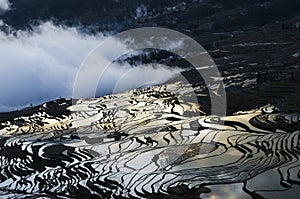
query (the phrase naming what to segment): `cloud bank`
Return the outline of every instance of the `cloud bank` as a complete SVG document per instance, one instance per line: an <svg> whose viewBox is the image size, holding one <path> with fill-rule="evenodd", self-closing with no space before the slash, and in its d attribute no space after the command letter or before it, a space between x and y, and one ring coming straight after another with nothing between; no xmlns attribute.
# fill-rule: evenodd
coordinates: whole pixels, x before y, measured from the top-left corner
<svg viewBox="0 0 300 199"><path fill-rule="evenodd" d="M55 26L50 22L46 22L36 27L34 31L19 31L13 34L8 34L0 31L0 112L20 109L29 106L30 104L37 105L41 103L62 97L72 97L73 84L81 64L90 51L106 38L102 34L94 35L90 35L82 33L75 28L59 26ZM97 96L111 93L115 91L122 91L139 87L150 83L162 83L178 73L181 70L166 68L163 66L158 66L146 65L133 68L129 65L121 66L113 63L99 84ZM112 52L117 51L120 45L114 44L106 47L105 53L101 59L111 59L108 55ZM98 66L101 67L101 62Z"/></svg>

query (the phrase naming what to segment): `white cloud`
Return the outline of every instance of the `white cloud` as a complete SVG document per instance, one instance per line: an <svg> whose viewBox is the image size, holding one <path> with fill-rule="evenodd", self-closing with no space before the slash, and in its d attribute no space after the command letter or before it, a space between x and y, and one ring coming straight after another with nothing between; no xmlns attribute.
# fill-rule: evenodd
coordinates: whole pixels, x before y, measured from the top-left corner
<svg viewBox="0 0 300 199"><path fill-rule="evenodd" d="M0 111L9 111L19 109L27 106L31 103L35 105L61 97L72 97L72 93L74 81L81 64L90 51L106 38L102 35L89 35L81 33L75 28L56 26L49 22L37 26L34 31L20 31L15 34L7 34L0 31ZM149 66L143 66L144 69L138 68L132 68L130 65L120 66L114 63L111 68L106 72L98 87L100 90L97 94L104 94L113 92L115 90L120 91L135 88L150 83L161 83L167 80L179 71L163 68L163 66L155 67ZM122 48L118 42L105 47L104 53L99 56L99 60L105 60L112 61L110 55L114 54ZM98 66L101 67L101 62Z"/></svg>
<svg viewBox="0 0 300 199"><path fill-rule="evenodd" d="M137 6L135 20L144 20L147 16L148 15L147 8L143 3L142 6L141 4L138 8Z"/></svg>
<svg viewBox="0 0 300 199"><path fill-rule="evenodd" d="M4 11L9 9L10 7L10 2L7 0L0 0L0 11L3 10L4 10Z"/></svg>
<svg viewBox="0 0 300 199"><path fill-rule="evenodd" d="M71 93L72 83L80 64L88 52L103 39L103 36L90 36L81 34L74 28L67 28L57 27L50 23L45 23L37 27L34 32L20 31L16 35L8 35L4 32L0 32L0 96L0 111L7 111L26 106L31 103L35 104L54 99L60 96L65 97L70 97Z"/></svg>

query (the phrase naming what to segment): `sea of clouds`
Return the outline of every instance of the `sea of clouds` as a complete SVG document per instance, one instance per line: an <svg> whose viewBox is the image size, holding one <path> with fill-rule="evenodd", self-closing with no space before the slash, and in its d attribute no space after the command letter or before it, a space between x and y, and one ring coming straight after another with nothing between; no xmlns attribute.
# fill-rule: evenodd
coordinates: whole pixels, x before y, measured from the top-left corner
<svg viewBox="0 0 300 199"><path fill-rule="evenodd" d="M59 98L68 98L72 97L73 86L77 73L86 57L93 49L107 38L102 34L92 35L79 31L76 27L57 26L50 22L45 22L35 27L29 31L18 31L11 34L0 30L0 112L17 110L31 105L36 105ZM140 87L149 83L158 84L164 82L180 72L179 68L170 68L160 65L153 67L153 65L146 65L137 67L133 67L129 65L119 65L114 62L106 72L99 83L96 95L98 96ZM104 46L105 50L105 55L100 59L110 59L109 54L116 51L121 50L120 44L116 40L116 44L112 44L108 46ZM0 26L6 25L1 21ZM98 67L103 67L100 62ZM112 62L114 60L107 60Z"/></svg>

